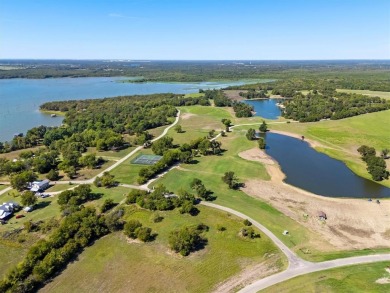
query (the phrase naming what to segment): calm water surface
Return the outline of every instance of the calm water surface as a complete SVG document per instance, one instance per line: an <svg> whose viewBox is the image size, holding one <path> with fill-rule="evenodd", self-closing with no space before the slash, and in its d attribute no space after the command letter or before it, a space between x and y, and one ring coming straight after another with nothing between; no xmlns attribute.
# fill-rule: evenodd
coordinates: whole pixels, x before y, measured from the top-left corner
<svg viewBox="0 0 390 293"><path fill-rule="evenodd" d="M243 102L245 103L253 106L256 113L255 116L259 116L268 119L277 119L280 115L281 117L281 112L280 108L275 104L279 102L279 100L275 99L266 99L262 100L244 100Z"/></svg>
<svg viewBox="0 0 390 293"><path fill-rule="evenodd" d="M25 132L32 127L41 125L52 126L57 126L61 124L62 117L51 118L48 114L39 113L39 106L48 101L98 98L140 94L167 93L194 93L199 91L199 89L217 88L221 88L233 85L242 85L248 81L228 82L175 83L164 83L160 82L142 83L124 83L119 81L129 78L108 77L94 77L92 78L67 78L45 79L8 79L0 80L0 141L8 140L12 139L14 133Z"/></svg>
<svg viewBox="0 0 390 293"><path fill-rule="evenodd" d="M271 133L265 134L267 146L266 153L273 157L279 164L282 170L286 175L285 182L289 184L320 195L331 197L377 198L390 197L390 189L381 185L356 175L343 163L317 151L310 147L308 143L292 137Z"/></svg>

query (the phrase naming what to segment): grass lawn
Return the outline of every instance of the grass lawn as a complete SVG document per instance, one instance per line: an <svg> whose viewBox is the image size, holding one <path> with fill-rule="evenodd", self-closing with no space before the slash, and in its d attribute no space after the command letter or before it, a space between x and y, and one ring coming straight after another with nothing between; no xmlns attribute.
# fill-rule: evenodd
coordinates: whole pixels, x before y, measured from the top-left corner
<svg viewBox="0 0 390 293"><path fill-rule="evenodd" d="M352 292L390 292L390 284L380 284L375 282L379 279L384 278L388 280L390 279L390 273L385 269L390 266L390 262L380 262L382 263L365 264L339 268L313 273L297 277L292 279L270 287L261 291L265 293L280 292Z"/></svg>
<svg viewBox="0 0 390 293"><path fill-rule="evenodd" d="M139 171L143 168L148 166L146 165L132 164L132 161L137 157L142 154L153 154L152 150L150 149L143 149L132 156L127 160L112 170L110 173L111 174L115 176L115 180L119 181L121 183L131 184L138 185L137 180Z"/></svg>
<svg viewBox="0 0 390 293"><path fill-rule="evenodd" d="M8 185L1 185L0 183L0 191L5 189L9 187Z"/></svg>
<svg viewBox="0 0 390 293"><path fill-rule="evenodd" d="M375 91L365 90L359 90L341 89L337 89L336 91L338 92L353 93L366 95L371 96L377 96L381 98L390 99L390 92Z"/></svg>
<svg viewBox="0 0 390 293"><path fill-rule="evenodd" d="M242 221L223 212L200 206L200 213L196 216L182 215L177 211L159 212L164 218L161 223L154 223L150 220L152 212L131 207L127 208L126 217L139 219L146 226L150 227L158 234L156 240L150 243L129 243L121 232L115 233L98 240L93 246L87 248L74 263L70 264L64 272L43 288L41 292L68 292L72 291L85 292L210 292L215 285L238 273L244 269L267 260L271 261L271 266L275 266L280 269L286 265L280 257L280 253L269 239L263 235L259 238L251 240L241 238L238 233L243 226ZM171 252L168 246L168 238L170 231L186 225L203 223L211 227L205 234L209 244L204 249L194 253L187 257L182 257ZM217 223L226 227L226 231L220 233L216 228Z"/></svg>
<svg viewBox="0 0 390 293"><path fill-rule="evenodd" d="M128 147L128 148L117 151L96 151L96 148L94 147L88 147L87 149L87 153L92 153L96 154L96 157L102 157L109 160L118 160L126 155L136 148L137 147Z"/></svg>
<svg viewBox="0 0 390 293"><path fill-rule="evenodd" d="M378 154L383 148L390 148L390 138L388 126L390 123L390 110L385 111L376 112L339 120L333 120L310 123L299 123L277 124L268 125L270 129L281 130L304 135L308 138L315 140L329 148L318 148L319 151L323 152L332 157L340 160L346 163L349 168L357 174L365 178L372 179L366 170L366 165L361 161L360 156L356 150L359 146L364 145L372 146L376 148ZM385 180L379 183L390 187L390 180Z"/></svg>
<svg viewBox="0 0 390 293"><path fill-rule="evenodd" d="M36 146L38 147L34 147L21 150L18 150L7 153L0 154L0 158L4 158L9 160L18 159L20 154L21 153L27 151L31 151L35 152L42 148L46 148L43 146Z"/></svg>
<svg viewBox="0 0 390 293"><path fill-rule="evenodd" d="M0 271L0 279L12 268L23 259L28 249L33 243L39 239L37 235L33 233L28 234L22 233L17 235L13 235L6 239L0 238L0 256L1 260Z"/></svg>
<svg viewBox="0 0 390 293"><path fill-rule="evenodd" d="M57 192L66 190L70 188L75 187L75 185L63 184L54 184L49 187L49 188L44 191L47 192Z"/></svg>

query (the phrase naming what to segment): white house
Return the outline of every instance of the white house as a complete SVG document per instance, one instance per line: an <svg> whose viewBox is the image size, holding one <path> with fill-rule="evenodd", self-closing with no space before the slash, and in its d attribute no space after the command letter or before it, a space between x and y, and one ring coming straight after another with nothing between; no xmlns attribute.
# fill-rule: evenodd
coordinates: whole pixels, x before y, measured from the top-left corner
<svg viewBox="0 0 390 293"><path fill-rule="evenodd" d="M39 181L35 181L31 183L30 191L36 192L45 190L46 189L49 187L50 181L46 179L45 180Z"/></svg>

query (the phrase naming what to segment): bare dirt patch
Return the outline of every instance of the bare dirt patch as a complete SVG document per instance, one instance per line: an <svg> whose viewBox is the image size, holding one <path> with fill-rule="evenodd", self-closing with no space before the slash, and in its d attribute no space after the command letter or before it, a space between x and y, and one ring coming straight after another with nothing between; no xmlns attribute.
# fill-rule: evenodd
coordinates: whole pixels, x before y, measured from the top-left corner
<svg viewBox="0 0 390 293"><path fill-rule="evenodd" d="M254 179L245 181L245 186L242 190L249 195L260 198L301 224L316 233L320 234L323 239L330 243L333 249L341 249L343 250L354 249L390 247L390 201L383 200L380 205L363 199L345 199L325 197L305 191L287 184L283 182L284 175L277 164L269 164L265 153L259 154L259 149L252 149L238 154L245 159L260 162L264 164L271 177L271 181L265 181ZM317 216L318 211L324 211L328 218L326 221L320 221ZM321 241L317 244L321 246Z"/></svg>
<svg viewBox="0 0 390 293"><path fill-rule="evenodd" d="M185 113L181 114L180 118L183 120L187 120L191 118L192 117L197 116L196 114L188 113Z"/></svg>
<svg viewBox="0 0 390 293"><path fill-rule="evenodd" d="M260 148L252 148L254 149L247 150L242 152L238 154L241 158L252 161L257 161L263 163L263 164L274 165L275 163L264 151L259 149Z"/></svg>
<svg viewBox="0 0 390 293"><path fill-rule="evenodd" d="M386 277L378 279L375 281L375 282L379 284L389 284L390 282L390 278Z"/></svg>
<svg viewBox="0 0 390 293"><path fill-rule="evenodd" d="M245 99L238 94L241 92L245 93L248 91L246 90L225 90L224 92L227 97L232 100L237 101L241 101Z"/></svg>

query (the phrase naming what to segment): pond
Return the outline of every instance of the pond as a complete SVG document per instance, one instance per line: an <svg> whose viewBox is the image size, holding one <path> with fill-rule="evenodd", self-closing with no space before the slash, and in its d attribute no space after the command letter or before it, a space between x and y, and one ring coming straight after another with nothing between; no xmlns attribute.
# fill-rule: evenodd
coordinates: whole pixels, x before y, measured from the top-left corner
<svg viewBox="0 0 390 293"><path fill-rule="evenodd" d="M276 104L282 100L276 99L263 99L261 100L244 100L241 102L254 106L255 116L259 116L264 118L267 119L278 119L279 116L281 116L281 110Z"/></svg>
<svg viewBox="0 0 390 293"><path fill-rule="evenodd" d="M51 117L50 114L46 114L39 112L39 106L45 102L62 100L99 98L126 95L163 93L195 93L202 89L223 88L229 86L256 82L252 80L189 83L177 82L166 83L162 82L131 83L124 81L130 78L116 77L91 77L89 78L63 78L41 79L6 79L0 80L0 141L10 140L15 133L25 132L32 127L41 125L52 126L59 126L62 122L62 117ZM257 82L262 82L262 80L257 80Z"/></svg>
<svg viewBox="0 0 390 293"><path fill-rule="evenodd" d="M330 197L370 198L379 198L390 197L390 189L379 184L361 177L352 172L345 164L313 149L307 142L287 136L273 133L268 133L265 135L267 144L266 153L277 161L286 177L285 182L289 184L319 195Z"/></svg>

